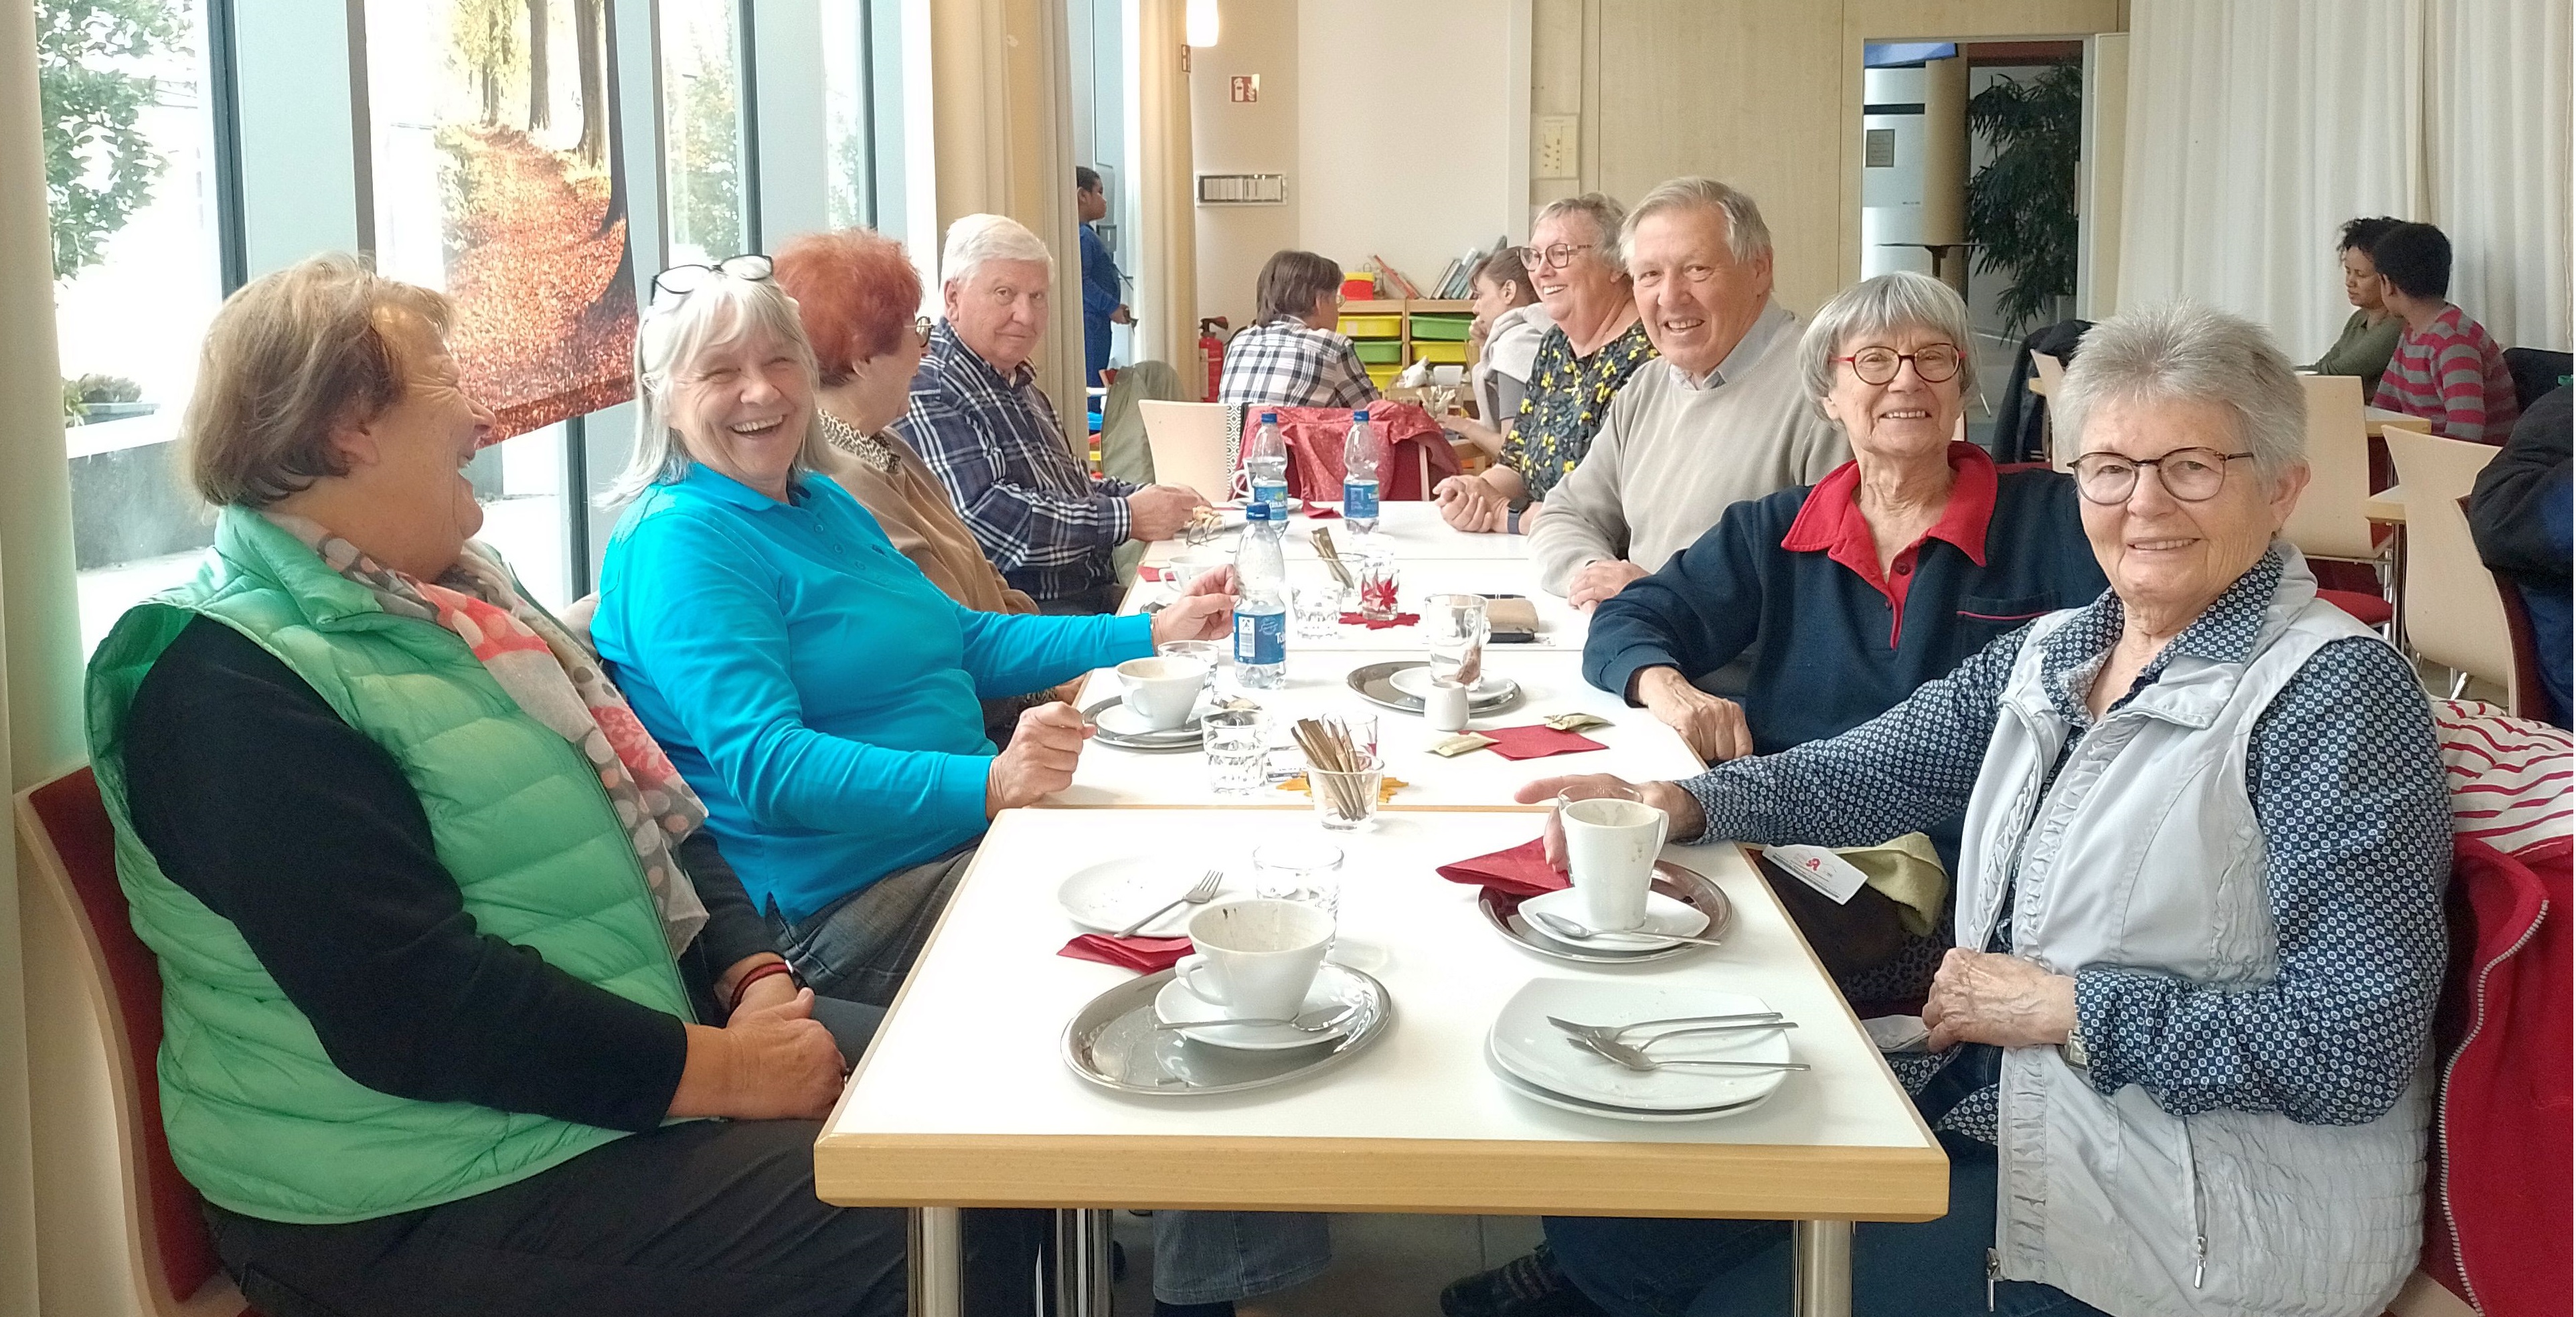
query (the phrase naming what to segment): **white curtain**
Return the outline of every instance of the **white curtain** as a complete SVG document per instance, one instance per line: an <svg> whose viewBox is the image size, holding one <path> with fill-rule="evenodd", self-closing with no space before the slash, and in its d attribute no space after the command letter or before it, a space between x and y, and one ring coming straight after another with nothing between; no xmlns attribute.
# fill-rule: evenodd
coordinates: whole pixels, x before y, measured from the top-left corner
<svg viewBox="0 0 2576 1317"><path fill-rule="evenodd" d="M2132 5L2119 299L2123 308L2190 296L2267 324L2296 360L2314 359L2348 316L2333 246L2339 224L2355 216L2386 215L2441 224L2455 246L2453 297L2507 345L2568 346L2567 15L2562 0L2138 0Z"/></svg>
<svg viewBox="0 0 2576 1317"><path fill-rule="evenodd" d="M1130 90L1124 127L1138 254L1132 310L1137 318L1135 360L1163 360L1180 369L1186 387L1201 388L1196 352L1196 258L1190 75L1183 67L1185 0L1125 0L1126 84Z"/></svg>

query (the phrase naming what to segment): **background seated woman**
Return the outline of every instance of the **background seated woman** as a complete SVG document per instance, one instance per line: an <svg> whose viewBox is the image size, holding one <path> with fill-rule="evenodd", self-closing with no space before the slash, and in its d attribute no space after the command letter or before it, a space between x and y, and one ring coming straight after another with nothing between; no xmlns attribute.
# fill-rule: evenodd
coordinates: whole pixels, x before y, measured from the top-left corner
<svg viewBox="0 0 2576 1317"><path fill-rule="evenodd" d="M1337 332L1342 271L1331 259L1308 251L1282 250L1267 260L1257 276L1255 321L1228 340L1217 400L1225 404L1362 409L1380 397L1350 339Z"/></svg>
<svg viewBox="0 0 2576 1317"><path fill-rule="evenodd" d="M890 1001L992 816L1068 786L1086 731L1081 713L1059 702L1029 710L999 754L985 734L979 698L1020 693L1151 652L1158 641L1221 635L1231 619L1225 572L1212 573L1159 615L1055 617L975 612L941 593L848 493L817 470L831 459L814 403L815 363L792 302L757 256L664 272L637 334L639 443L616 496L633 498L607 548L593 633L644 722L709 806L710 823L792 964L820 993L880 1005Z"/></svg>
<svg viewBox="0 0 2576 1317"><path fill-rule="evenodd" d="M2076 459L2085 529L2112 588L2102 599L2023 628L1849 733L1642 789L1682 838L1861 844L1966 810L1954 936L1922 1017L1942 1068L1916 1099L1952 1155L1950 1214L1934 1223L1860 1226L1854 1244L1854 1312L2179 1313L2375 1317L2395 1295L2418 1257L2431 1074L2427 1042L2443 967L2451 822L2429 709L2408 661L2317 594L2299 550L2276 538L2306 484L2304 395L2278 347L2244 320L2183 303L2114 317L2091 330L2054 403ZM1590 1302L1617 1313L1779 1312L1789 1303L1781 1223L1550 1219L1554 1258ZM1520 799L1627 789L1613 778L1533 782Z"/></svg>
<svg viewBox="0 0 2576 1317"><path fill-rule="evenodd" d="M353 257L324 256L259 279L231 297L212 323L183 431L191 482L219 511L212 561L196 580L129 610L95 653L89 687L91 754L118 833L119 869L137 931L160 957L166 1036L158 1068L169 1147L206 1200L220 1255L251 1303L266 1313L900 1314L907 1304L901 1213L831 1208L815 1200L810 1146L839 1088L844 1056L768 946L767 930L697 825L704 811L579 643L521 594L505 565L470 539L483 516L461 469L490 434L492 415L464 392L443 341L449 308L439 294L377 278Z"/></svg>
<svg viewBox="0 0 2576 1317"><path fill-rule="evenodd" d="M1519 249L1504 247L1482 262L1472 282L1474 322L1469 338L1478 355L1471 372L1471 386L1481 420L1455 416L1439 418L1443 427L1476 444L1488 457L1500 457L1531 379L1538 350L1553 325L1537 296Z"/></svg>

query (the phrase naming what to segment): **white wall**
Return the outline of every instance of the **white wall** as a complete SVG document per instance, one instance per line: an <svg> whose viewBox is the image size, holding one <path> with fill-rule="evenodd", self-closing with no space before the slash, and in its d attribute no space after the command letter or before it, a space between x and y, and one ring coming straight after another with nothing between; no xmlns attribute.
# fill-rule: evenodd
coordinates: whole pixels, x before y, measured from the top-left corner
<svg viewBox="0 0 2576 1317"><path fill-rule="evenodd" d="M1237 329L1249 323L1254 309L1254 278L1271 252L1301 246L1299 198L1307 185L1299 160L1300 5L1290 0L1221 0L1221 44L1193 51L1190 79L1193 173L1288 173L1291 199L1287 205L1196 206L1197 315L1223 316ZM1260 101L1248 104L1229 101L1229 80L1240 74L1260 77Z"/></svg>

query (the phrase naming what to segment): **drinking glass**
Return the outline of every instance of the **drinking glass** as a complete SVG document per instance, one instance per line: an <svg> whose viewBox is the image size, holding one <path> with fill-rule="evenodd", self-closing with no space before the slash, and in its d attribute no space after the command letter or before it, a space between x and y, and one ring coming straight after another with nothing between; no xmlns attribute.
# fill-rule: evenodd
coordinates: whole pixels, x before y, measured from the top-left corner
<svg viewBox="0 0 2576 1317"><path fill-rule="evenodd" d="M1366 621L1381 622L1392 621L1398 614L1400 575L1394 554L1384 549L1370 549L1362 557L1358 572L1359 615Z"/></svg>
<svg viewBox="0 0 2576 1317"><path fill-rule="evenodd" d="M1204 732L1204 749L1209 771L1211 789L1221 794L1242 795L1260 791L1268 786L1267 757L1263 719L1257 710L1222 709L1210 713L1200 721Z"/></svg>
<svg viewBox="0 0 2576 1317"><path fill-rule="evenodd" d="M1376 755L1362 754L1357 769L1345 771L1317 769L1310 760L1307 773L1310 795L1322 827L1331 832L1359 831L1373 828L1379 809L1379 794L1383 776L1383 763Z"/></svg>
<svg viewBox="0 0 2576 1317"><path fill-rule="evenodd" d="M1343 853L1339 846L1318 838L1295 838L1267 842L1256 847L1252 854L1254 891L1259 898L1304 901L1337 916Z"/></svg>
<svg viewBox="0 0 2576 1317"><path fill-rule="evenodd" d="M1340 725L1352 745L1361 752L1373 756L1379 753L1377 715L1366 712L1350 712L1330 716L1329 721Z"/></svg>
<svg viewBox="0 0 2576 1317"><path fill-rule="evenodd" d="M1296 586L1293 593L1293 604L1298 635L1303 639L1314 640L1332 639L1337 633L1344 607L1344 593L1336 582L1326 581Z"/></svg>
<svg viewBox="0 0 2576 1317"><path fill-rule="evenodd" d="M1221 695L1230 688L1227 684L1232 675L1229 647L1221 642L1198 640L1163 641L1155 646L1156 656L1168 659L1186 659L1206 664L1210 672L1209 688L1212 695Z"/></svg>
<svg viewBox="0 0 2576 1317"><path fill-rule="evenodd" d="M1472 688L1481 680L1482 650L1491 632L1486 613L1487 600L1478 594L1450 593L1428 596L1423 607L1424 626L1429 644L1429 676L1436 682L1452 683Z"/></svg>

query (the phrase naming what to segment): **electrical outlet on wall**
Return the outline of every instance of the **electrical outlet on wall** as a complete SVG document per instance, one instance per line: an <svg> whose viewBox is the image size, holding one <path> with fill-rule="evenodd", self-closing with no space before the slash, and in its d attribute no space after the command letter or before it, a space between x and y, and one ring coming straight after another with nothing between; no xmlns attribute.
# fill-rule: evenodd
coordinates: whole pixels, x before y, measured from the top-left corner
<svg viewBox="0 0 2576 1317"><path fill-rule="evenodd" d="M1536 148L1536 177L1544 179L1564 179L1578 177L1577 141L1578 117L1570 115L1553 115L1538 117L1538 138Z"/></svg>

